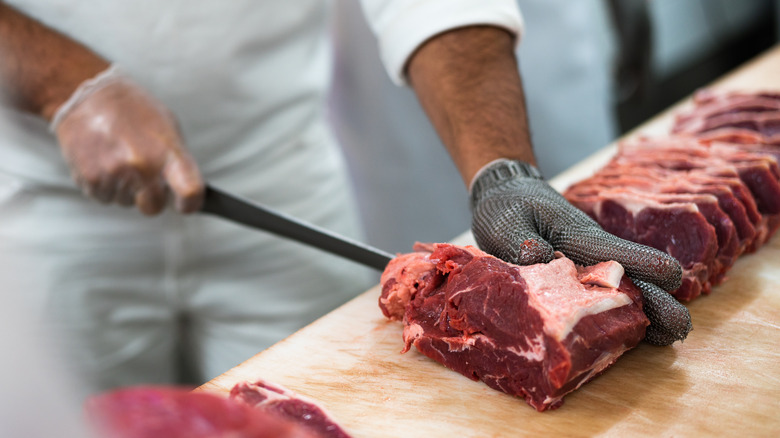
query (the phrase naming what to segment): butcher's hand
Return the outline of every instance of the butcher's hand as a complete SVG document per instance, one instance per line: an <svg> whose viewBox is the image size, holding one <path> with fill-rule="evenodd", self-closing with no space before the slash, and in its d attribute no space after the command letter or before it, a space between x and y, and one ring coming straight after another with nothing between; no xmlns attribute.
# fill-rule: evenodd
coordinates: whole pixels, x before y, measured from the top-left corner
<svg viewBox="0 0 780 438"><path fill-rule="evenodd" d="M51 128L56 136L74 179L86 195L104 203L116 203L126 206L134 206L146 215L156 215L165 208L169 197L173 197L176 210L185 213L197 211L202 204L204 184L196 164L184 145L174 117L166 107L141 87L112 67L80 85L70 98L60 106L52 119Z"/></svg>
<svg viewBox="0 0 780 438"><path fill-rule="evenodd" d="M526 163L502 159L491 162L479 171L472 182L471 193L471 204L473 216L472 230L478 245L487 252L508 262L521 265L550 262L554 257L554 251L560 251L578 264L586 266L610 260L619 262L636 285L642 290L645 301L644 310L650 321L646 336L648 342L658 345L668 345L685 338L692 327L688 310L667 292L677 288L681 285L682 268L672 256L658 250L619 238L603 230L594 220L572 205L561 195L544 181L536 168Z"/></svg>

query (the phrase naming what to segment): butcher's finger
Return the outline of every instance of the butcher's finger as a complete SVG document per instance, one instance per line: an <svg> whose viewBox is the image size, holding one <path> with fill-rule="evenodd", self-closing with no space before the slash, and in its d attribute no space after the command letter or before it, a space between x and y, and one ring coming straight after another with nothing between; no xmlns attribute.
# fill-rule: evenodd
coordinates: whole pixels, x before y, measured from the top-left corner
<svg viewBox="0 0 780 438"><path fill-rule="evenodd" d="M645 340L649 343L656 345L670 345L676 341L683 341L692 329L691 317L687 308L669 294L653 284L640 280L633 280L643 293L644 301L643 309L650 322L646 332Z"/></svg>
<svg viewBox="0 0 780 438"><path fill-rule="evenodd" d="M174 197L176 210L181 213L192 213L198 211L201 207L203 201L204 191L204 184L198 168L193 159L186 155L182 155L170 161L166 166L164 171L164 175L168 185Z"/></svg>
<svg viewBox="0 0 780 438"><path fill-rule="evenodd" d="M93 198L102 203L107 204L112 202L116 193L117 184L112 177L108 176L103 176L98 180L97 184L94 185Z"/></svg>
<svg viewBox="0 0 780 438"><path fill-rule="evenodd" d="M157 215L165 208L167 200L167 191L164 185L160 183L153 183L139 190L135 196L135 202L136 206L144 215L151 216Z"/></svg>
<svg viewBox="0 0 780 438"><path fill-rule="evenodd" d="M551 245L535 232L522 228L502 228L494 229L494 232L485 232L485 227L473 227L472 230L475 236L478 246L486 252L507 262L519 265L527 265L550 262L554 257L554 250Z"/></svg>
<svg viewBox="0 0 780 438"><path fill-rule="evenodd" d="M562 252L577 263L585 266L589 266L600 262L612 260L616 261L622 265L628 275L632 278L653 283L666 291L671 291L680 287L682 279L682 267L676 259L662 251L617 237L599 228L591 227L565 229L554 235L550 240L554 248Z"/></svg>
<svg viewBox="0 0 780 438"><path fill-rule="evenodd" d="M120 180L117 187L117 192L114 199L116 203L122 206L128 207L133 205L135 198L135 193L137 184L134 177L125 177Z"/></svg>

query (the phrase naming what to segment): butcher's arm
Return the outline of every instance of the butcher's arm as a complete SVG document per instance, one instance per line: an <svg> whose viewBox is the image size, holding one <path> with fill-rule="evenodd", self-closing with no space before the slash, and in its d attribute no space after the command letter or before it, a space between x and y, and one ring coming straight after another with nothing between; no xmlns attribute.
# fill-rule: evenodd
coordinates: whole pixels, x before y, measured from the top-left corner
<svg viewBox="0 0 780 438"><path fill-rule="evenodd" d="M101 202L135 206L146 215L158 214L167 204L167 198L172 195L178 212L197 212L202 201L203 183L197 166L185 147L173 115L163 104L127 77L109 67L110 63L83 45L12 8L0 1L0 98L4 104L37 115L50 122L64 157L76 182L85 194Z"/></svg>
<svg viewBox="0 0 780 438"><path fill-rule="evenodd" d="M410 57L407 73L409 80L470 190L473 217L472 231L478 244L483 250L510 262L520 264L544 263L552 259L556 250L562 252L579 264L589 265L608 260L617 260L644 293L646 311L651 323L645 338L651 343L666 345L685 338L692 327L688 310L664 291L679 288L682 272L679 263L669 255L658 250L621 239L604 231L595 221L569 203L543 180L535 167L528 127L521 81L514 53L514 36L497 27L476 26L455 29L430 38Z"/></svg>
<svg viewBox="0 0 780 438"><path fill-rule="evenodd" d="M0 1L0 73L0 91L4 99L19 109L33 113L49 121L57 108L70 97L75 89L85 80L93 77L108 67L108 62L84 46L28 17Z"/></svg>
<svg viewBox="0 0 780 438"><path fill-rule="evenodd" d="M515 56L515 35L497 27L475 26L457 29L438 35L424 43L412 56L408 64L408 78L420 101L459 170L467 186L478 170L495 159L508 158L535 164L529 133L523 90Z"/></svg>

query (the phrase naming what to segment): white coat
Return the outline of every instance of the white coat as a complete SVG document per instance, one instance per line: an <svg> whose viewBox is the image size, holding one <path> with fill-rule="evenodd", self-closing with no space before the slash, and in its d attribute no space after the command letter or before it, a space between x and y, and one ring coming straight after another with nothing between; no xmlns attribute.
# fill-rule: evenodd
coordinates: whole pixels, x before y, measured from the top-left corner
<svg viewBox="0 0 780 438"><path fill-rule="evenodd" d="M62 339L80 369L98 389L137 383L168 383L178 380L198 382L217 376L368 287L370 278L364 268L292 242L199 215L184 217L169 213L149 220L128 209L103 206L82 197L70 179L53 137L43 120L4 106L0 110L0 280L9 296L26 298L61 329ZM327 37L328 2L317 0L267 0L201 1L28 0L7 2L82 43L115 63L169 107L179 119L186 142L208 181L339 233L359 237L354 205L349 191L343 161L323 115L323 100L330 78L331 54ZM441 31L468 24L494 24L519 33L520 16L511 0L366 0L362 3L376 33L388 70L399 82L405 61L421 42Z"/></svg>

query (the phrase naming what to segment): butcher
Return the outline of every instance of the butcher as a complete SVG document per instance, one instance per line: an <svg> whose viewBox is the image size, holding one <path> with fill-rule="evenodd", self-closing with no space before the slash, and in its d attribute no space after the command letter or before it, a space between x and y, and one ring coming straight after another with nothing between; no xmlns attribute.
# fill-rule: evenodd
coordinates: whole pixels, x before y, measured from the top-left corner
<svg viewBox="0 0 780 438"><path fill-rule="evenodd" d="M26 300L41 320L54 327L74 369L90 383L89 391L141 383L203 382L234 366L367 288L373 279L360 267L263 233L253 233L199 214L205 180L342 234L360 238L355 209L340 152L327 123L322 103L329 82L328 1L306 0L292 2L244 0L218 2L75 0L0 1L0 278L8 296ZM386 71L396 83L413 89L460 172L473 213L473 232L481 249L516 265L549 262L559 250L579 264L617 260L646 293L648 317L665 344L685 336L668 310L677 304L666 292L680 286L681 268L673 258L656 250L621 240L607 233L553 190L535 167L515 49L524 28L515 0L362 0L363 11L376 35Z"/></svg>

